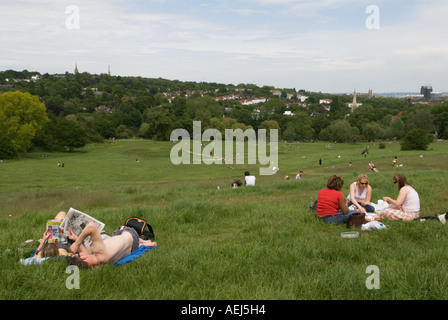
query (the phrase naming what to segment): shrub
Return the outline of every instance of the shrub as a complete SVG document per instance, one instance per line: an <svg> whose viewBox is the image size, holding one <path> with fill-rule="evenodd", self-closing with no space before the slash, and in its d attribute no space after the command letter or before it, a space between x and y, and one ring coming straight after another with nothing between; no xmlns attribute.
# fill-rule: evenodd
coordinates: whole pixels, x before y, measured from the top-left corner
<svg viewBox="0 0 448 320"><path fill-rule="evenodd" d="M401 150L405 151L406 150L426 150L430 142L430 141L427 134L424 130L420 129L413 129L406 134L400 142L401 146Z"/></svg>

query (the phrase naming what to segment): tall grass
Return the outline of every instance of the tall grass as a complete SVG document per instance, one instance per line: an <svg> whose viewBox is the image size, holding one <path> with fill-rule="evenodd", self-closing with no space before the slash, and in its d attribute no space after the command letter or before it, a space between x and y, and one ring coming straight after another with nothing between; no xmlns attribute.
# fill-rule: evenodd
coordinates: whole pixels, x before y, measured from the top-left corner
<svg viewBox="0 0 448 320"><path fill-rule="evenodd" d="M379 149L373 144L366 159L361 155L361 145L341 144L286 144L279 147L279 173L271 176L257 176L256 187L232 189L230 185L233 178L243 178L244 164L232 168L222 165L172 165L169 161L170 143L139 141L119 141L113 144L91 145L83 152L68 154L50 154L44 158L36 151L17 161L6 161L0 164L0 260L1 266L0 299L280 299L448 299L448 285L445 268L447 226L435 221L386 222L387 230L364 232L357 239L344 239L339 234L348 230L342 225L327 225L317 220L308 206L332 174L342 175L346 182L343 191L347 195L349 185L359 173L365 173L368 161L373 160L381 172L369 175L375 201L386 195L394 197L398 194L392 182L393 173L403 172L419 192L422 204L422 215L433 215L447 211L448 196L446 182L448 145L444 142L436 142L426 152L400 152L398 144L387 144L386 149ZM23 266L19 262L36 244L22 247L21 243L28 239L41 239L46 220L69 207L77 208L105 222L109 234L128 217L135 215L147 218L154 227L159 247L130 264L122 266L103 266L97 270L81 270L79 291L66 289L66 262L52 261L39 266ZM380 271L380 289L368 289L366 267L376 265ZM403 167L392 168L392 159L396 154ZM300 168L306 172L301 180L292 179ZM57 163L64 156L65 168L57 168ZM347 165L350 156L353 160L352 168ZM289 174L291 180L283 180Z"/></svg>

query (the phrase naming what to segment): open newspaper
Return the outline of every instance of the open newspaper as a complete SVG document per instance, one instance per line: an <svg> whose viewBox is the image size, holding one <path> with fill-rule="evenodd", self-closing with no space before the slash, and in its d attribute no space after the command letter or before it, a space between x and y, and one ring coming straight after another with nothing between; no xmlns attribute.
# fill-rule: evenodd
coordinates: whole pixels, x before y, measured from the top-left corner
<svg viewBox="0 0 448 320"><path fill-rule="evenodd" d="M69 231L70 230L78 236L81 234L82 230L86 227L89 222L94 222L100 233L103 229L105 227L104 223L76 209L70 208L62 222L59 227L62 233L67 236ZM90 236L86 238L86 242L90 243Z"/></svg>

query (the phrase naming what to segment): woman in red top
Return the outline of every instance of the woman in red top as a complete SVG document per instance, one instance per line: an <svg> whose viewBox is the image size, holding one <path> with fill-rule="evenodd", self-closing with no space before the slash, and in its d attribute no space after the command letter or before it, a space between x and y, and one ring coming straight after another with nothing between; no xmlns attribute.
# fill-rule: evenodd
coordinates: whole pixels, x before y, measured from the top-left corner
<svg viewBox="0 0 448 320"><path fill-rule="evenodd" d="M338 176L334 175L329 178L327 184L327 188L321 190L318 195L317 202L316 216L326 223L346 223L350 214L357 213L357 211L349 210L341 190L344 184L344 179Z"/></svg>

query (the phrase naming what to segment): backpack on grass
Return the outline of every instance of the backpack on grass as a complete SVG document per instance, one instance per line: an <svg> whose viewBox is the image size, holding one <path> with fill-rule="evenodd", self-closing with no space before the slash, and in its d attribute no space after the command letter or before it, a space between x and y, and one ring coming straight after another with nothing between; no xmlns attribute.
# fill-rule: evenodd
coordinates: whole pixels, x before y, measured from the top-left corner
<svg viewBox="0 0 448 320"><path fill-rule="evenodd" d="M139 236L141 236L145 240L151 239L155 239L155 235L152 226L145 220L141 218L135 217L131 217L126 220L124 225L132 228L136 230Z"/></svg>

